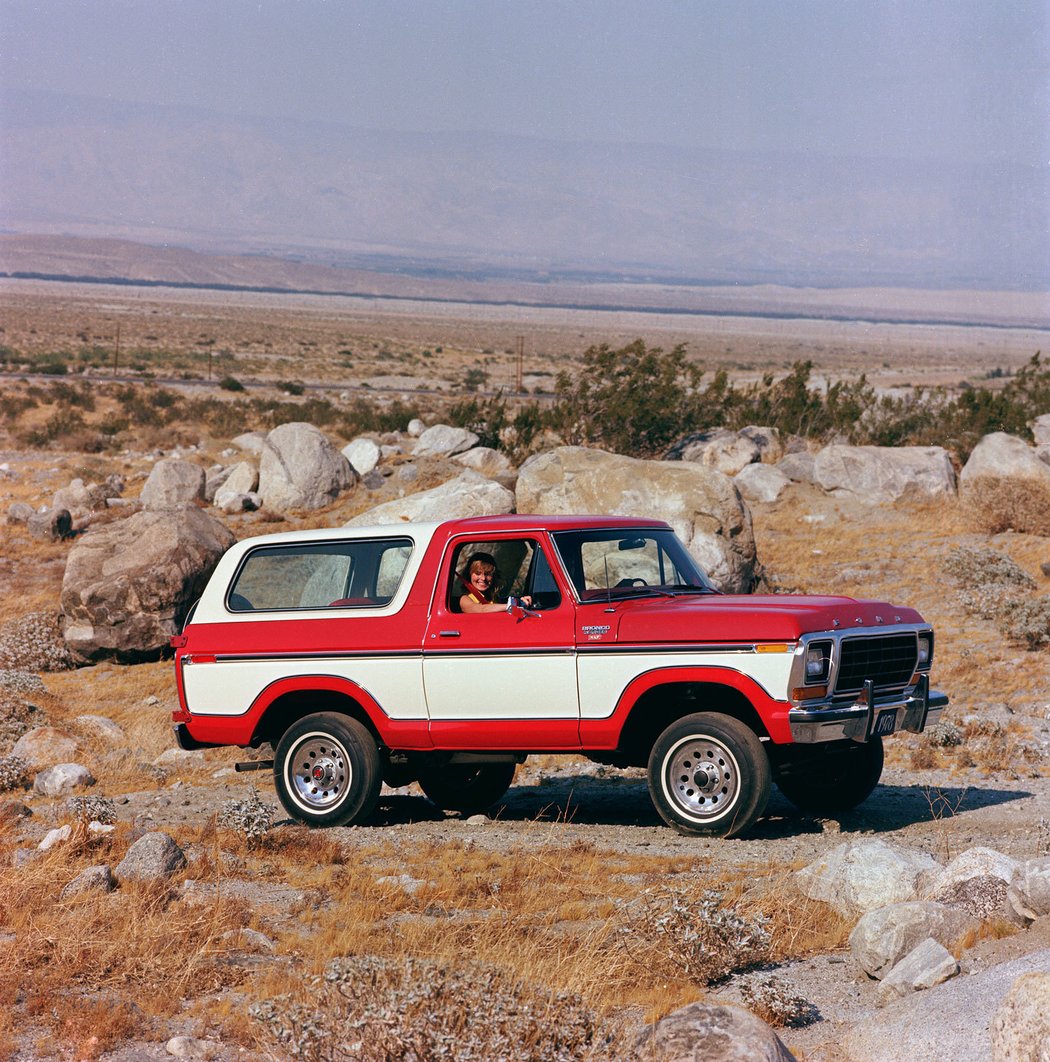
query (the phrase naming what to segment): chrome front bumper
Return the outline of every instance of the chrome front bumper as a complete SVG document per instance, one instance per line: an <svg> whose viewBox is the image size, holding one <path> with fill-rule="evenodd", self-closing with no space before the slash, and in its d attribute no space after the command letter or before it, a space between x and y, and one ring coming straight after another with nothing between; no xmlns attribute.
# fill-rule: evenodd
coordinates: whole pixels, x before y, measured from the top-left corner
<svg viewBox="0 0 1050 1062"><path fill-rule="evenodd" d="M887 735L900 731L919 733L938 721L949 700L946 694L929 688L928 678L924 675L910 695L881 698L875 696L870 681L852 705L842 706L827 702L789 709L789 722L793 742L806 744L846 739L865 742L873 735Z"/></svg>

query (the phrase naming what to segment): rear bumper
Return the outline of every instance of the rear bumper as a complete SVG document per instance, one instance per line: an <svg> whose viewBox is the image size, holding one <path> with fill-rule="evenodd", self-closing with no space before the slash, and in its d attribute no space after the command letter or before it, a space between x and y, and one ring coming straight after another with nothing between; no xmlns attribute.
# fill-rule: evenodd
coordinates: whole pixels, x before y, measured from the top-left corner
<svg viewBox="0 0 1050 1062"><path fill-rule="evenodd" d="M928 679L924 675L913 692L908 696L875 697L869 683L854 704L845 706L817 705L789 709L788 718L793 742L805 744L848 739L865 742L872 736L899 732L922 733L927 726L936 724L950 699L942 692L929 689Z"/></svg>
<svg viewBox="0 0 1050 1062"><path fill-rule="evenodd" d="M179 723L172 727L177 745L181 749L185 751L191 751L219 747L223 747L214 743L203 742L199 741L192 737L185 723Z"/></svg>

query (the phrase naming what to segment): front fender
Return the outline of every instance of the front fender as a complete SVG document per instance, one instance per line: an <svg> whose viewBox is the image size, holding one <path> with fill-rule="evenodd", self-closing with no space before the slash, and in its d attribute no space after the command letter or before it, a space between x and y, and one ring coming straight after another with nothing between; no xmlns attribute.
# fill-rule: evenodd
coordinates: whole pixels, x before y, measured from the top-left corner
<svg viewBox="0 0 1050 1062"><path fill-rule="evenodd" d="M790 743L792 739L788 718L790 703L775 699L753 678L741 671L723 666L710 667L688 665L680 667L662 666L640 674L630 681L619 696L614 711L607 719L581 719L581 739L583 747L589 749L617 749L624 726L642 696L661 686L690 683L722 686L736 691L742 695L754 709L773 742L779 744Z"/></svg>

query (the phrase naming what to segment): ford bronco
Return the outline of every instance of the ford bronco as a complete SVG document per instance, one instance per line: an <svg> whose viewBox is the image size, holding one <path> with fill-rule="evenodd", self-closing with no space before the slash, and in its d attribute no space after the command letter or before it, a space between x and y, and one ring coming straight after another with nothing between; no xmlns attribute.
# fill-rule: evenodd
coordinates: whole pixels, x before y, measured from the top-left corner
<svg viewBox="0 0 1050 1062"><path fill-rule="evenodd" d="M843 597L721 594L714 588L666 523L638 518L513 516L364 528L357 527L282 533L240 541L225 554L173 645L180 706L173 716L178 743L185 749L272 744L276 793L291 816L317 827L365 822L377 804L382 783L397 788L414 782L445 811L475 813L500 800L529 753L578 753L604 764L646 767L652 802L665 822L684 833L730 836L743 832L763 813L773 782L800 809L824 813L855 807L873 791L883 768L883 739L902 730L917 733L939 717L949 698L929 687L935 634L915 609ZM469 564L479 553L487 557L499 609L465 610Z"/></svg>

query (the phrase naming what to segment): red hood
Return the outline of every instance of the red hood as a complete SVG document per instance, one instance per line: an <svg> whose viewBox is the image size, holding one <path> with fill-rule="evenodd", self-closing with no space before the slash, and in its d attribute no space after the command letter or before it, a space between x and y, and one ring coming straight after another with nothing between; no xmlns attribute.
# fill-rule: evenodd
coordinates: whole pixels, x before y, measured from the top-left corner
<svg viewBox="0 0 1050 1062"><path fill-rule="evenodd" d="M618 641L645 642L689 641L720 642L792 641L805 633L850 629L859 626L874 627L905 623L923 623L922 617L916 610L879 602L840 597L771 595L711 595L679 597L673 600L661 597L632 598L615 604L615 613L606 613L603 622L611 620ZM583 608L580 615L583 622L594 622ZM595 608L595 616L601 615L601 610Z"/></svg>

